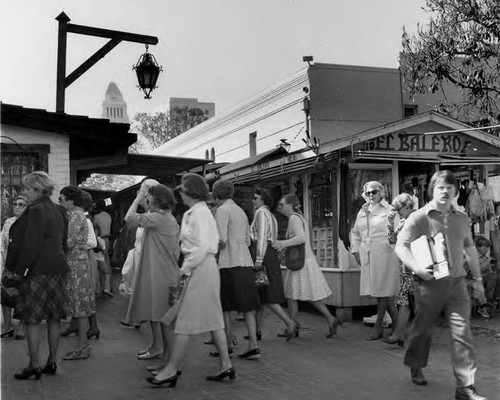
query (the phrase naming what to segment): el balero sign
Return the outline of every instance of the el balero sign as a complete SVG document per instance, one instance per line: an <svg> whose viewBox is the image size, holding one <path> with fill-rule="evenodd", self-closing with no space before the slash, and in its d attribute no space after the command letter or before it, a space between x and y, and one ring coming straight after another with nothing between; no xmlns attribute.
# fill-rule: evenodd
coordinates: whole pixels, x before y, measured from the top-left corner
<svg viewBox="0 0 500 400"><path fill-rule="evenodd" d="M465 138L455 134L438 134L432 135L399 133L401 134L390 134L378 137L363 143L363 150L367 151L372 150L404 151L413 152L427 152L450 153L464 153L467 148L471 145L471 141Z"/></svg>

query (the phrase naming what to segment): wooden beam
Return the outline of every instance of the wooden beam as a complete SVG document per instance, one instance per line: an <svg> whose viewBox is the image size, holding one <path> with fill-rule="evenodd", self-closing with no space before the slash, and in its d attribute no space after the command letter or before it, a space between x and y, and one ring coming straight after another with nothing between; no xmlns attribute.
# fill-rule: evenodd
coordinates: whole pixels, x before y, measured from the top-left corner
<svg viewBox="0 0 500 400"><path fill-rule="evenodd" d="M65 78L65 87L69 86L82 75L100 60L115 47L121 42L121 39L113 39L108 42L100 49L97 51L77 68L69 75Z"/></svg>
<svg viewBox="0 0 500 400"><path fill-rule="evenodd" d="M56 112L60 113L64 113L65 107L65 86L66 66L67 32L67 28L70 18L63 12L55 19L59 22L58 29L58 41L57 64L56 93Z"/></svg>
<svg viewBox="0 0 500 400"><path fill-rule="evenodd" d="M127 164L128 156L126 152L122 151L109 156L77 159L71 161L72 167L79 171L82 170L88 170L97 169L103 167L121 166Z"/></svg>
<svg viewBox="0 0 500 400"><path fill-rule="evenodd" d="M67 23L67 31L73 33L92 36L114 39L116 38L124 41L154 45L158 44L158 38L153 36L143 35L132 33L105 29L86 26Z"/></svg>

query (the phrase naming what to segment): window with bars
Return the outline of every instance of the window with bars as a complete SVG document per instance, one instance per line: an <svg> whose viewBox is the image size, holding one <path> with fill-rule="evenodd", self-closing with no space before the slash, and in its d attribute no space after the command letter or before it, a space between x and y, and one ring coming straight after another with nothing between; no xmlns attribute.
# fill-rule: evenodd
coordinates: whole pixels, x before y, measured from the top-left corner
<svg viewBox="0 0 500 400"><path fill-rule="evenodd" d="M27 175L35 171L43 171L48 172L48 154L50 151L50 145L26 144L6 144L2 143L1 148L1 216L2 224L7 217L12 216L12 202L15 197L22 194L22 179Z"/></svg>

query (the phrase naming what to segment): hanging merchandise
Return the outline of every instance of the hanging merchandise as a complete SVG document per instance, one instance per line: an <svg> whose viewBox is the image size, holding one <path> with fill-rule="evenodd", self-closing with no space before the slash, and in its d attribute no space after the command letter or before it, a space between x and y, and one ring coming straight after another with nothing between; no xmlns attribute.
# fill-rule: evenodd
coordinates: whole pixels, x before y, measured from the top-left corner
<svg viewBox="0 0 500 400"><path fill-rule="evenodd" d="M485 203L482 198L476 183L475 183L468 197L466 208L468 214L472 221L475 223L482 221L484 221L485 217Z"/></svg>

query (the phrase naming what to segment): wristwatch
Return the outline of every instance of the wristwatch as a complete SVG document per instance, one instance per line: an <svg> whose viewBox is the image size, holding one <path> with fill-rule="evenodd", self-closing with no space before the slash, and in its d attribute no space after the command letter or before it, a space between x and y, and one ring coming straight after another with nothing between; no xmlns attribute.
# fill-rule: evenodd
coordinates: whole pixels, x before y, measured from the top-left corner
<svg viewBox="0 0 500 400"><path fill-rule="evenodd" d="M479 282L483 281L483 278L481 277L472 277L472 279L476 281L481 281Z"/></svg>

